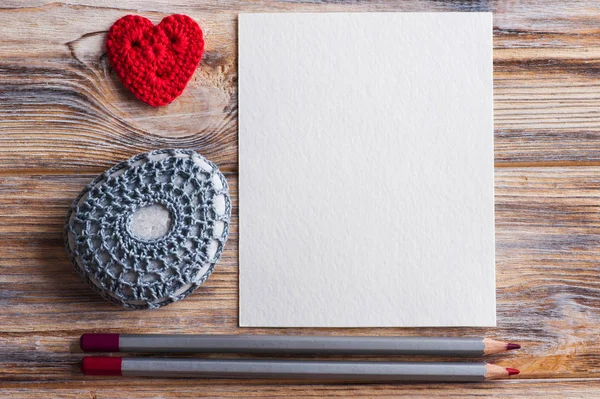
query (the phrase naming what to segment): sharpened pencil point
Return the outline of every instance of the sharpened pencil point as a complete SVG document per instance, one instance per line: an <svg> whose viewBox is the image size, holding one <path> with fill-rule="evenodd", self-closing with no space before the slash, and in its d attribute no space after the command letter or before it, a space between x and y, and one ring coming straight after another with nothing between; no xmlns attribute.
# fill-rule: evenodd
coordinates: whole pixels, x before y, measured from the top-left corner
<svg viewBox="0 0 600 399"><path fill-rule="evenodd" d="M506 346L507 351L508 350L512 350L519 349L522 347L518 344L512 343L508 343Z"/></svg>
<svg viewBox="0 0 600 399"><path fill-rule="evenodd" d="M509 376L513 375L517 375L521 372L517 369L513 368L506 368L507 371Z"/></svg>

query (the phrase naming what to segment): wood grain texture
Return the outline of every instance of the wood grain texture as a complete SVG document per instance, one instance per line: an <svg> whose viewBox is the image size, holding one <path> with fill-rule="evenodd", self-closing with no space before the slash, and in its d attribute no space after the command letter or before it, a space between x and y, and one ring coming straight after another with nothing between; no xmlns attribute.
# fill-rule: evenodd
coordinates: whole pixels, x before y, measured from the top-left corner
<svg viewBox="0 0 600 399"><path fill-rule="evenodd" d="M527 380L469 384L464 388L457 389L457 384L354 384L350 385L332 384L272 384L262 385L235 380L225 384L214 381L173 381L167 386L161 381L144 381L134 380L115 386L113 381L104 379L96 382L93 387L82 382L73 387L66 387L62 384L37 383L33 384L18 383L6 385L0 393L14 399L29 399L47 397L50 391L53 398L94 399L115 398L131 399L152 397L159 398L318 398L393 398L406 397L418 399L441 398L464 398L468 395L481 398L540 398L544 399L555 397L564 399L573 398L595 398L600 387L599 381L592 379L562 380Z"/></svg>
<svg viewBox="0 0 600 399"><path fill-rule="evenodd" d="M506 397L600 397L600 269L597 260L600 249L600 78L600 3L593 0L469 1L336 1L310 2L229 0L225 2L149 0L59 2L4 0L0 8L0 287L0 396L19 398L50 396L63 398L146 397L462 397L466 395ZM237 327L237 99L236 19L239 12L273 12L279 11L494 11L494 54L498 327L493 329L242 329ZM68 204L97 173L137 153L163 147L192 147L219 165L230 183L234 207L231 237L215 273L199 291L186 300L155 311L123 311L103 301L86 286L73 271L62 247L62 227ZM82 376L76 367L82 356L76 344L79 334L94 331L122 332L398 335L489 335L523 343L524 350L490 359L499 364L521 368L522 374L515 380L481 384L329 384L259 381L96 379ZM140 13L156 22L174 12L189 14L200 23L206 34L206 55L185 93L168 108L148 108L123 89L108 65L103 47L106 30L118 18L129 13Z"/></svg>

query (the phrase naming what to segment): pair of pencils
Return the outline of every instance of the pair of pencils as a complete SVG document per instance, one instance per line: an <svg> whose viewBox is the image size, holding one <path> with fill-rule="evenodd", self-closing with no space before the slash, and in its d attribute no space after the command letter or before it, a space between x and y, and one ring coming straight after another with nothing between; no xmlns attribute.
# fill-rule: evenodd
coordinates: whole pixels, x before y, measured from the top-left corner
<svg viewBox="0 0 600 399"><path fill-rule="evenodd" d="M480 381L502 378L517 374L520 370L483 363L424 363L402 362L276 360L217 360L88 356L83 359L82 370L85 375L95 375L166 377L268 378L296 378L334 380L387 381ZM377 337L222 335L153 335L131 334L83 334L80 341L82 350L88 352L201 353L321 354L384 355L425 355L470 357L496 354L520 348L520 345L484 338Z"/></svg>

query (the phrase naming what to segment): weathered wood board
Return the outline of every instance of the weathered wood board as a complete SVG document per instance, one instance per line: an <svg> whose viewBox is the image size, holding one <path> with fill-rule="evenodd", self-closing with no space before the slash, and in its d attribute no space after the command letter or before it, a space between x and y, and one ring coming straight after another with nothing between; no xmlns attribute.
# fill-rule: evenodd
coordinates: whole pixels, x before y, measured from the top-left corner
<svg viewBox="0 0 600 399"><path fill-rule="evenodd" d="M0 5L0 277L0 396L23 398L43 396L46 389L54 389L52 397L306 397L310 396L415 397L462 397L468 394L503 397L600 397L600 115L600 3L593 0L472 1L333 1L301 2L279 1L246 2L229 0L223 2L150 0L53 2L5 0ZM101 300L75 275L62 247L62 226L68 205L87 182L110 166L139 152L168 147L194 148L219 165L230 182L233 201L237 206L237 96L236 21L238 12L275 12L280 11L494 11L494 56L498 328L491 329L238 329L237 325L237 212L234 208L231 236L216 273L189 299L155 311L123 311ZM250 381L186 380L97 379L81 376L76 366L82 356L77 347L77 336L88 331L199 333L245 333L391 335L489 335L521 342L525 349L489 360L523 370L518 380L480 384L336 384ZM113 21L128 13L140 13L156 22L172 13L186 13L201 23L206 35L206 54L186 92L168 108L151 108L139 102L121 86L108 64L103 46L106 32Z"/></svg>

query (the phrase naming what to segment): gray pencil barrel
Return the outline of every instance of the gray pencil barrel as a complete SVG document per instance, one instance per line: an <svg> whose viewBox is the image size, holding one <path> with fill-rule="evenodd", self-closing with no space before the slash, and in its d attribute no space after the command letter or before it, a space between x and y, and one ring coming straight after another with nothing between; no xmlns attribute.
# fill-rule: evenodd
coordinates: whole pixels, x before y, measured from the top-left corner
<svg viewBox="0 0 600 399"><path fill-rule="evenodd" d="M486 367L485 363L420 363L378 362L320 361L241 360L210 360L188 359L142 358L123 358L121 372L123 376L156 377L246 378L274 378L367 381L485 381Z"/></svg>
<svg viewBox="0 0 600 399"><path fill-rule="evenodd" d="M216 353L255 353L278 354L354 354L377 355L422 355L475 357L484 355L484 344L482 338L385 337L312 336L280 336L234 335L154 335L120 334L119 339L119 348L120 352L191 353L211 352Z"/></svg>

